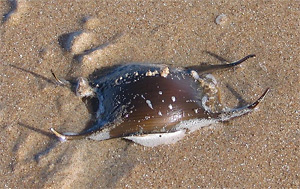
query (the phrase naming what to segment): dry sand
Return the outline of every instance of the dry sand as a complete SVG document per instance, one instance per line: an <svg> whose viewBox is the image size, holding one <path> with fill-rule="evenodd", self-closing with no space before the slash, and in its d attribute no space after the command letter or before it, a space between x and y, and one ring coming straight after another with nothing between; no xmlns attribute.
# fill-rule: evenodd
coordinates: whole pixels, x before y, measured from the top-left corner
<svg viewBox="0 0 300 189"><path fill-rule="evenodd" d="M224 187L285 187L300 188L300 93L299 75L300 67L300 1L214 1L194 1L180 2L170 1L149 3L137 1L68 1L18 1L14 2L0 0L0 15L4 15L0 29L1 34L0 63L0 151L0 188L135 188ZM223 103L231 107L238 105L238 99L252 102L269 86L271 91L255 112L228 122L197 131L173 145L146 148L120 139L115 139L101 142L84 140L61 143L49 132L49 128L53 127L61 131L80 131L89 123L90 115L84 104L70 89L54 85L50 70L53 69L56 74L67 79L80 76L87 76L97 68L129 62L140 62L165 63L179 66L205 63L218 64L222 63L212 53L217 55L228 61L236 60L248 54L255 53L257 57L249 60L237 68L214 73L221 87ZM77 35L70 47L64 43L65 50L59 42L62 36L73 32ZM226 15L217 24L215 20L221 13Z"/></svg>

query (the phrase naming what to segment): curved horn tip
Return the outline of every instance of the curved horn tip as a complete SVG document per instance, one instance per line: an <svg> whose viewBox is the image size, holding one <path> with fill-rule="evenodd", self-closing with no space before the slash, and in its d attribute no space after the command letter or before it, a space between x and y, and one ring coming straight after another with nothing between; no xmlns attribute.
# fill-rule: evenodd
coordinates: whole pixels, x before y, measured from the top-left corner
<svg viewBox="0 0 300 189"><path fill-rule="evenodd" d="M50 69L51 72L53 77L54 77L55 80L58 85L65 86L70 84L70 82L64 79L61 79L57 77L55 73L54 73L52 69Z"/></svg>
<svg viewBox="0 0 300 189"><path fill-rule="evenodd" d="M252 109L253 109L257 107L257 106L265 97L270 90L270 88L267 88L263 94L253 103L247 108Z"/></svg>
<svg viewBox="0 0 300 189"><path fill-rule="evenodd" d="M247 56L245 56L249 58L256 57L256 55L255 54L251 54Z"/></svg>
<svg viewBox="0 0 300 189"><path fill-rule="evenodd" d="M67 140L66 136L58 132L53 128L50 128L50 130L55 136L59 138L60 141L65 142Z"/></svg>

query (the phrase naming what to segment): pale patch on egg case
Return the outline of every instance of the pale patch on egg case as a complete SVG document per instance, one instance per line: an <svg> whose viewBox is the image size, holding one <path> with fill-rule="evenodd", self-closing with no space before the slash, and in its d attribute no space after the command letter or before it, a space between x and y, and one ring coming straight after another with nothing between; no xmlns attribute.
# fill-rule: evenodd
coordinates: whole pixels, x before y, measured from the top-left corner
<svg viewBox="0 0 300 189"><path fill-rule="evenodd" d="M99 104L96 114L96 121L93 127L79 134L60 134L52 128L51 131L63 141L68 140L86 138L96 140L104 140L121 137L135 142L145 146L155 146L163 144L172 144L183 138L187 131L192 132L202 127L210 125L220 121L224 121L251 112L264 97L268 90L254 103L247 106L236 109L232 109L224 108L220 102L220 95L216 80L213 75L201 73L202 69L196 65L195 69L170 67L163 64L127 64L114 69L108 74L96 77L90 82L84 78L79 78L76 90L76 94L81 97L85 97L90 96L97 99ZM254 55L250 55L238 61L227 65L219 65L208 67L204 67L204 70L225 68L237 65ZM53 74L57 81L61 81Z"/></svg>
<svg viewBox="0 0 300 189"><path fill-rule="evenodd" d="M160 145L173 144L182 139L185 135L185 131L184 130L180 130L178 131L177 131L169 133L165 133L149 134L138 136L132 136L124 137L124 139L130 140L141 145L149 147L154 147Z"/></svg>

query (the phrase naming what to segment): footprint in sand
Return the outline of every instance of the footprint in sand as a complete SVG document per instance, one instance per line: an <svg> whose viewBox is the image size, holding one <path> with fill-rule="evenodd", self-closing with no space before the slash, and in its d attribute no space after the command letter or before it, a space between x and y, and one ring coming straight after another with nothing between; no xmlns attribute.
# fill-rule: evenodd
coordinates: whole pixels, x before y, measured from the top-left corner
<svg viewBox="0 0 300 189"><path fill-rule="evenodd" d="M72 32L63 34L59 36L58 40L60 45L62 49L72 54L74 59L79 62L83 73L91 72L100 67L99 62L102 62L101 59L105 58L106 54L110 54L112 49L114 49L117 39L121 37L124 34L117 34L113 36L104 43L99 44L98 39L101 38L91 31L94 28L99 24L99 20L96 18L86 18L83 27L85 29Z"/></svg>

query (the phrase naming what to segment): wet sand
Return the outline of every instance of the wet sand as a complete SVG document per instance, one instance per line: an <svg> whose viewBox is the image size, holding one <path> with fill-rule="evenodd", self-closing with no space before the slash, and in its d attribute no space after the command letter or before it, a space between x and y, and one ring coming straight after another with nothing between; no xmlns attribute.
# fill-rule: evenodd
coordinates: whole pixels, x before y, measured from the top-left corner
<svg viewBox="0 0 300 189"><path fill-rule="evenodd" d="M93 1L83 1L63 3L59 1L20 1L13 4L3 0L0 4L0 14L4 15L0 28L1 37L0 60L0 151L0 188L120 188L239 187L287 187L296 188L300 187L300 85L299 81L300 61L300 5L298 1L254 2L226 1L178 2L168 1L164 3ZM113 65L134 62L168 63L177 66L197 65L202 63L217 64L223 63L216 55L229 62L239 59L248 54L256 54L256 57L233 69L214 73L220 85L223 103L230 107L238 106L240 102L253 102L269 86L271 91L255 112L228 122L214 125L195 132L175 144L150 148L145 147L120 139L115 139L101 142L84 140L61 143L49 132L49 128L53 127L60 131L82 131L89 123L90 115L84 103L70 89L55 85L50 68L59 76L68 79L91 74L94 70ZM69 46L63 36L75 32L76 37ZM227 17L217 24L215 19L224 13Z"/></svg>

